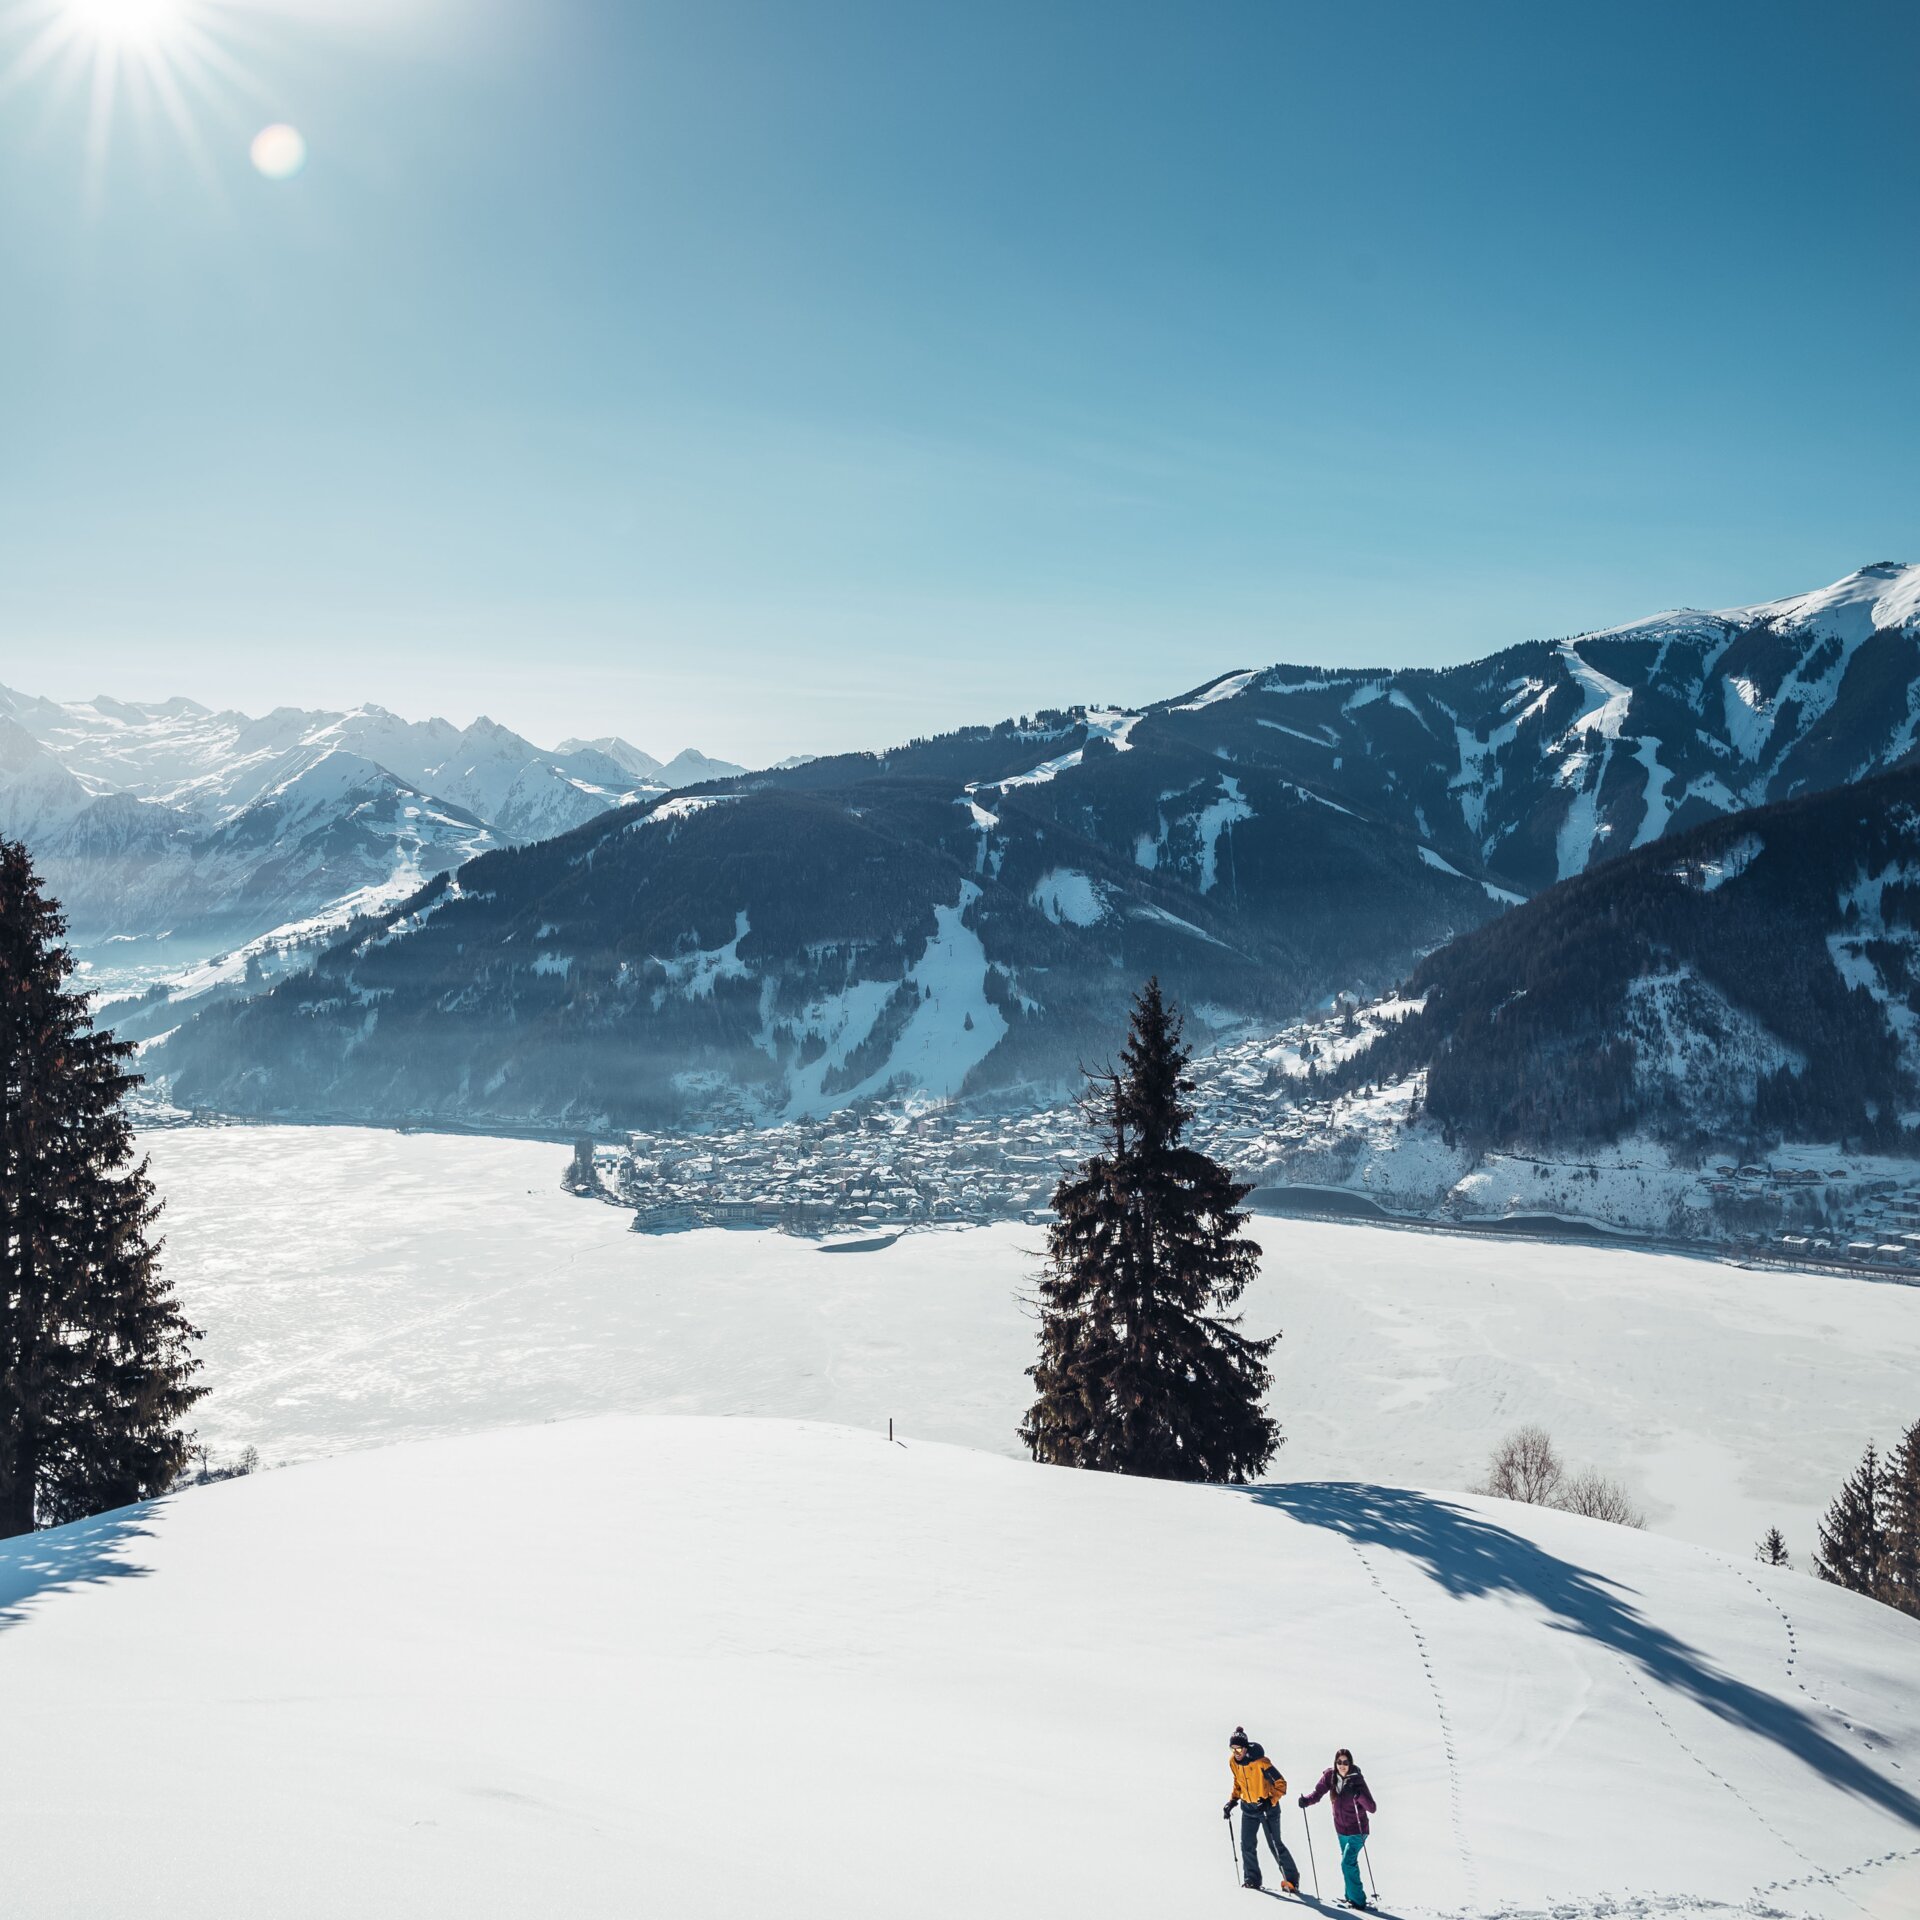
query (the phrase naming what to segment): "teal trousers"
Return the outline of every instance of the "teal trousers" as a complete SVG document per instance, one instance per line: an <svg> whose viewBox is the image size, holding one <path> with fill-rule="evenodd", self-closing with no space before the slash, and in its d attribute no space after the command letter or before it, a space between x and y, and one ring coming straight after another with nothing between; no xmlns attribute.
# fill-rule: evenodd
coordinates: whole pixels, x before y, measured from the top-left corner
<svg viewBox="0 0 1920 1920"><path fill-rule="evenodd" d="M1367 1904L1365 1886L1361 1875L1360 1855L1368 1837L1363 1834L1343 1834L1338 1836L1345 1884L1344 1896L1349 1903L1357 1907L1363 1907Z"/></svg>

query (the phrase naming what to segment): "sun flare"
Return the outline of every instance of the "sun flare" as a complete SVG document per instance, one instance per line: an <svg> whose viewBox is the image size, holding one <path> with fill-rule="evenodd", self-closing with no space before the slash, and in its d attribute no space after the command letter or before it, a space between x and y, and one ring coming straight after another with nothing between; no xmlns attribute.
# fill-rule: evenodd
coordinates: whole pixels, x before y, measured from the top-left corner
<svg viewBox="0 0 1920 1920"><path fill-rule="evenodd" d="M235 0L0 0L0 101L30 86L55 101L78 98L85 105L88 169L94 193L101 191L116 122L123 112L135 120L164 119L209 178L217 171L202 135L202 120L255 119L263 91L232 49L239 23Z"/></svg>

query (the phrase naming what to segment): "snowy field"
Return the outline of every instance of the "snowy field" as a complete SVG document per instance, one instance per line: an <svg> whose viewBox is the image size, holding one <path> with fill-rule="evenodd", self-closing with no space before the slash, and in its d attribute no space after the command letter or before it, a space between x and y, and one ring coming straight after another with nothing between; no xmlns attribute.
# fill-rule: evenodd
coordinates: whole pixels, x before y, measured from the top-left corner
<svg viewBox="0 0 1920 1920"><path fill-rule="evenodd" d="M622 1419L574 1422L351 1455L200 1490L0 1547L0 1802L8 1809L7 1910L48 1920L140 1913L214 1919L511 1915L720 1917L1247 1916L1223 1820L1226 1733L1243 1720L1300 1790L1343 1742L1355 1748L1382 1807L1371 1852L1385 1912L1512 1920L1707 1920L1730 1913L1911 1920L1920 1902L1920 1629L1858 1597L1677 1542L1536 1510L1347 1484L1222 1491L1067 1472L931 1444L793 1422ZM1329 1903L1338 1891L1327 1814L1286 1810L1285 1835Z"/></svg>
<svg viewBox="0 0 1920 1920"><path fill-rule="evenodd" d="M206 1339L201 1435L221 1454L255 1443L270 1464L407 1439L616 1411L756 1415L822 1420L1014 1454L1034 1335L1022 1298L1041 1236L1017 1227L911 1235L882 1252L834 1254L774 1233L631 1234L628 1213L561 1193L565 1149L528 1142L345 1129L233 1128L160 1132L147 1140L167 1211L168 1267ZM1282 1327L1274 1402L1289 1437L1274 1470L1280 1480L1361 1479L1456 1489L1474 1484L1495 1439L1525 1419L1548 1426L1574 1465L1596 1464L1624 1479L1649 1509L1655 1531L1741 1554L1773 1523L1803 1557L1815 1518L1872 1435L1887 1441L1920 1413L1920 1289L1610 1249L1456 1237L1353 1224L1269 1219L1257 1223L1268 1259L1246 1302L1250 1328Z"/></svg>

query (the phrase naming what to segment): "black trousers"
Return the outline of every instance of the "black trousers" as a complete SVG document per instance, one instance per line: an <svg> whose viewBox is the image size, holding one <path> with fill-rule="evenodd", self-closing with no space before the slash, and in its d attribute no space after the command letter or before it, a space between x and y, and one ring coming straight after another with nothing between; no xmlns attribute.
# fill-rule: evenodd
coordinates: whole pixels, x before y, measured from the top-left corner
<svg viewBox="0 0 1920 1920"><path fill-rule="evenodd" d="M1258 1854L1258 1841L1263 1831L1285 1881L1297 1884L1299 1877L1296 1863L1281 1838L1279 1806L1274 1803L1253 1804L1241 1802L1241 1850L1244 1880L1256 1886L1261 1883L1262 1877Z"/></svg>

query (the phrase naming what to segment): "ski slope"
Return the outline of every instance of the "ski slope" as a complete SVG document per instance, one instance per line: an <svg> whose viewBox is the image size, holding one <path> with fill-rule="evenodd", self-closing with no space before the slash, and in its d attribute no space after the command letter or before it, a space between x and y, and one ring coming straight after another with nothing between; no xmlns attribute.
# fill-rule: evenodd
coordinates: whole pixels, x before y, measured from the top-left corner
<svg viewBox="0 0 1920 1920"><path fill-rule="evenodd" d="M1035 1331L1024 1301L1042 1238L1032 1227L912 1234L877 1252L834 1254L777 1233L632 1234L626 1212L561 1193L565 1148L514 1140L316 1128L234 1128L155 1133L145 1141L166 1207L167 1268L205 1337L201 1434L222 1455L255 1444L269 1463L530 1421L626 1411L789 1416L883 1429L890 1415L920 1435L1012 1455ZM1523 1420L1544 1423L1575 1465L1595 1464L1627 1481L1658 1532L1739 1553L1775 1523L1802 1557L1820 1512L1871 1436L1887 1442L1920 1413L1920 1289L1740 1267L1677 1255L1266 1218L1255 1223L1267 1257L1244 1305L1250 1329L1285 1331L1275 1355L1274 1406L1289 1437L1275 1468L1286 1479L1377 1479L1459 1489L1479 1479L1492 1444Z"/></svg>
<svg viewBox="0 0 1920 1920"><path fill-rule="evenodd" d="M829 1920L1095 1915L1120 1920L1249 1913L1221 1821L1227 1731L1243 1720L1300 1789L1342 1742L1355 1748L1380 1800L1373 1864L1389 1914L1701 1919L1727 1911L1904 1920L1920 1907L1920 1628L1865 1601L1682 1544L1545 1512L1361 1484L1222 1491L1070 1473L923 1441L793 1422L614 1417L359 1453L224 1484L0 1547L1 1803L8 1807L8 1910L49 1920L139 1912L224 1920L273 1916L674 1915ZM1312 1816L1319 1884L1334 1895L1326 1809ZM1306 1867L1300 1813L1284 1825Z"/></svg>

